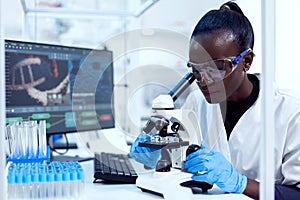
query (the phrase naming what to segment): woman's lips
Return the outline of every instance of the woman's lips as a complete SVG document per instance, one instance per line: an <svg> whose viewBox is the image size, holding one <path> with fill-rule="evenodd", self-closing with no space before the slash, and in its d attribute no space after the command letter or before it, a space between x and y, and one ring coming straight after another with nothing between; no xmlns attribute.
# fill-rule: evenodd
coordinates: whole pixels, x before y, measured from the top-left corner
<svg viewBox="0 0 300 200"><path fill-rule="evenodd" d="M218 92L217 88L214 88L214 89L210 87L210 88L206 86L202 86L198 84L199 87L204 96L209 97L207 96L211 96L217 94Z"/></svg>

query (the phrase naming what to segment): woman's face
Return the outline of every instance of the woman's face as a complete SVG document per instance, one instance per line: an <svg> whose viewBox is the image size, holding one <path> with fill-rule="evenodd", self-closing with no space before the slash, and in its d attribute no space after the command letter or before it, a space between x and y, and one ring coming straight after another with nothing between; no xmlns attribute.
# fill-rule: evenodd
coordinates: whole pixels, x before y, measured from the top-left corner
<svg viewBox="0 0 300 200"><path fill-rule="evenodd" d="M232 34L225 31L218 31L211 34L203 35L194 37L191 41L190 45L189 54L189 61L196 64L201 64L213 59L219 59L230 58L235 57L241 53L238 47L234 41L234 37ZM199 76L199 71L193 69L193 72L196 77L198 86L209 103L219 103L225 101L231 97L239 88L243 81L246 74L243 69L243 58L231 74L231 68L227 69L225 78L220 78L217 80L211 81L209 73L205 73L206 69Z"/></svg>

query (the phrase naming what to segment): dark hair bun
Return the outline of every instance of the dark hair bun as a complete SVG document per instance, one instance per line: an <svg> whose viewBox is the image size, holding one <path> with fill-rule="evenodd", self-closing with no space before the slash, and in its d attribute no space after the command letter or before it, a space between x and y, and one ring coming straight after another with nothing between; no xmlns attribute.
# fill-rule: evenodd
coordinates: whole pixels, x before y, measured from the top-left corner
<svg viewBox="0 0 300 200"><path fill-rule="evenodd" d="M225 3L220 7L221 11L223 9L228 9L239 13L243 15L244 15L241 9L235 2L231 1Z"/></svg>

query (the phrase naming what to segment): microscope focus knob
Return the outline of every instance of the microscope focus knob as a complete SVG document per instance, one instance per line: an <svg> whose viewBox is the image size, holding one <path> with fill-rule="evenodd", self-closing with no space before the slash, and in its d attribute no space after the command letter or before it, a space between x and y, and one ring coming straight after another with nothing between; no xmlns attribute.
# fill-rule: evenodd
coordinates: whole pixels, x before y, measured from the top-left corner
<svg viewBox="0 0 300 200"><path fill-rule="evenodd" d="M191 180L184 182L180 183L181 186L190 188L194 191L193 192L197 193L195 189L195 188L199 188L201 189L201 193L205 193L214 186L213 185L213 184L208 183L204 182L201 182L193 180ZM193 144L189 146L186 151L186 156L187 156L192 153L195 152L200 149L200 146L195 144ZM182 170L186 172L186 169L182 168Z"/></svg>
<svg viewBox="0 0 300 200"><path fill-rule="evenodd" d="M190 155L191 153L196 152L199 148L200 150L200 146L195 144L193 144L189 146L186 151L186 156Z"/></svg>
<svg viewBox="0 0 300 200"><path fill-rule="evenodd" d="M156 171L159 172L167 172L171 171L171 163L167 160L159 160L156 165Z"/></svg>
<svg viewBox="0 0 300 200"><path fill-rule="evenodd" d="M192 153L198 151L196 150L200 149L200 146L195 144L191 144L191 146L190 144L186 151L186 157ZM184 172L186 172L186 170L184 166L185 161L182 162L182 166L181 170Z"/></svg>

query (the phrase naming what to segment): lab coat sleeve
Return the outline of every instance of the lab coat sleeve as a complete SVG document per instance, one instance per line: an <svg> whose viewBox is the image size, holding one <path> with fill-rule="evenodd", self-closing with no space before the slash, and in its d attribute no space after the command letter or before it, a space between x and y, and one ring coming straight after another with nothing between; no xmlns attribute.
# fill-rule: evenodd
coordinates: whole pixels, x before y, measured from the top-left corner
<svg viewBox="0 0 300 200"><path fill-rule="evenodd" d="M293 115L289 121L286 139L284 147L284 153L282 161L282 172L284 179L282 183L285 185L296 185L299 189L300 187L300 109L298 109L299 111L297 114Z"/></svg>

